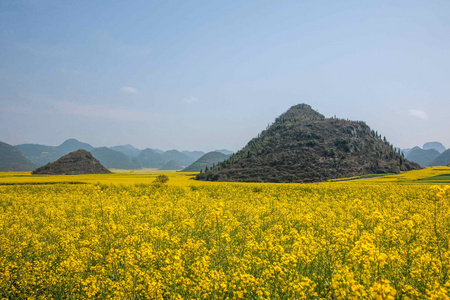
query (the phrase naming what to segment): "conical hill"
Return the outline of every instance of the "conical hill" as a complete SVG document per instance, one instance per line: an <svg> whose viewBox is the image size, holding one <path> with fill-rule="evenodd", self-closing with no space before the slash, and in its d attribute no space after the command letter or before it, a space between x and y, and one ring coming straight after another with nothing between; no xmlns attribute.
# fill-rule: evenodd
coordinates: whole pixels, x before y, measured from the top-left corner
<svg viewBox="0 0 450 300"><path fill-rule="evenodd" d="M97 159L92 156L92 154L85 150L77 150L66 155L54 162L49 163L44 166L39 168L32 172L34 174L65 175L66 174L95 174L112 173L102 165Z"/></svg>
<svg viewBox="0 0 450 300"><path fill-rule="evenodd" d="M249 182L319 182L335 178L351 177L368 174L391 173L420 168L418 164L407 161L396 149L363 122L359 121L351 121L334 118L326 118L306 104L300 104L293 107L277 118L273 124L252 140L242 149L212 169L197 176L198 180Z"/></svg>

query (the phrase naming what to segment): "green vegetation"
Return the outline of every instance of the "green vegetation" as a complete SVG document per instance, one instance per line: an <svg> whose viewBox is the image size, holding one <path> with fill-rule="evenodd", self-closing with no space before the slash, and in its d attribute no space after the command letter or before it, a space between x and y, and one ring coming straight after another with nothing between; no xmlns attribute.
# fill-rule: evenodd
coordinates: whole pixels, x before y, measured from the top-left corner
<svg viewBox="0 0 450 300"><path fill-rule="evenodd" d="M162 175L157 176L153 182L153 183L158 184L164 184L168 182L169 181L169 177L166 175L162 174Z"/></svg>
<svg viewBox="0 0 450 300"><path fill-rule="evenodd" d="M442 174L440 175L439 175L427 178L420 179L420 180L427 181L441 181L439 182L446 181L450 181L450 174Z"/></svg>
<svg viewBox="0 0 450 300"><path fill-rule="evenodd" d="M374 131L362 121L352 121L335 118L326 118L306 104L300 104L293 107L276 119L274 123L252 140L241 150L226 160L196 177L200 180L215 181L259 182L322 182L330 179L352 177L368 174L379 174L394 173L421 168L418 164L408 161L384 138Z"/></svg>

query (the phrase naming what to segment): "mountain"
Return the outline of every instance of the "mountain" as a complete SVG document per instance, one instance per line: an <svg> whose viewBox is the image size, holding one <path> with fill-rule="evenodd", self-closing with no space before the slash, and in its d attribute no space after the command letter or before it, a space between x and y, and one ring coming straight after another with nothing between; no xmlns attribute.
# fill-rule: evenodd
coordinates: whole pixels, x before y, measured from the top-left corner
<svg viewBox="0 0 450 300"><path fill-rule="evenodd" d="M208 169L230 157L230 155L227 155L217 151L213 151L205 154L196 161L181 171L184 172L197 172L204 171L207 167Z"/></svg>
<svg viewBox="0 0 450 300"><path fill-rule="evenodd" d="M36 165L39 166L45 165L46 163L57 160L60 156L56 151L55 147L43 145L35 144L21 144L14 147L18 149L23 153L26 158Z"/></svg>
<svg viewBox="0 0 450 300"><path fill-rule="evenodd" d="M450 149L448 149L442 153L432 161L429 164L429 166L445 166L450 165Z"/></svg>
<svg viewBox="0 0 450 300"><path fill-rule="evenodd" d="M226 155L230 155L234 153L234 152L224 149L220 149L222 150L215 150L215 152L219 152L224 154Z"/></svg>
<svg viewBox="0 0 450 300"><path fill-rule="evenodd" d="M20 150L6 143L0 142L0 172L20 172L31 171L37 167L23 155Z"/></svg>
<svg viewBox="0 0 450 300"><path fill-rule="evenodd" d="M164 160L162 159L161 154L158 153L151 149L147 148L147 149L142 150L137 157L140 163L143 168L159 168L164 164Z"/></svg>
<svg viewBox="0 0 450 300"><path fill-rule="evenodd" d="M178 164L182 166L187 166L194 162L196 160L176 150L170 150L161 154L161 158L162 158L164 162L169 162L167 161L173 160Z"/></svg>
<svg viewBox="0 0 450 300"><path fill-rule="evenodd" d="M23 144L14 146L18 149L23 153L25 157L38 166L41 166L51 162L55 161L61 157L71 152L82 149L90 151L94 148L92 146L86 143L82 143L75 139L68 139L58 146L49 146L37 144Z"/></svg>
<svg viewBox="0 0 450 300"><path fill-rule="evenodd" d="M141 168L140 164L136 159L132 159L123 153L118 151L116 151L106 147L99 147L101 148L96 148L91 151L91 153L95 158L99 160L99 162L107 168L122 169L126 170L137 169Z"/></svg>
<svg viewBox="0 0 450 300"><path fill-rule="evenodd" d="M182 166L178 164L175 160L171 160L169 161L164 163L164 165L158 170L179 170L183 168Z"/></svg>
<svg viewBox="0 0 450 300"><path fill-rule="evenodd" d="M95 174L112 173L103 166L102 166L100 162L92 156L92 154L85 150L77 150L66 155L62 157L56 161L39 168L32 172L34 174L65 175L66 174Z"/></svg>
<svg viewBox="0 0 450 300"><path fill-rule="evenodd" d="M430 162L437 158L440 154L438 151L433 148L426 150L420 148L416 146L406 153L405 157L406 159L413 162L417 163L422 166L428 166Z"/></svg>
<svg viewBox="0 0 450 300"><path fill-rule="evenodd" d="M428 142L423 145L423 149L425 150L434 149L438 151L440 153L442 153L447 150L446 149L440 142L436 142L437 141L433 142Z"/></svg>
<svg viewBox="0 0 450 300"><path fill-rule="evenodd" d="M211 170L197 175L197 180L256 182L321 182L329 179L381 173L397 173L404 170L419 169L419 165L406 160L386 141L362 121L351 121L334 118L326 118L306 104L300 104L293 107L277 118L273 124L252 140L242 149L226 160L220 163Z"/></svg>
<svg viewBox="0 0 450 300"><path fill-rule="evenodd" d="M131 145L127 144L126 145L122 145L110 147L112 150L120 152L130 157L137 157L139 154L141 150L138 149Z"/></svg>
<svg viewBox="0 0 450 300"><path fill-rule="evenodd" d="M88 151L90 151L95 148L94 147L86 143L81 142L75 139L69 139L65 141L60 145L56 147L61 153L64 152L72 152L81 149Z"/></svg>
<svg viewBox="0 0 450 300"><path fill-rule="evenodd" d="M184 151L180 152L182 153L193 159L194 161L198 159L205 154L204 152L200 151Z"/></svg>

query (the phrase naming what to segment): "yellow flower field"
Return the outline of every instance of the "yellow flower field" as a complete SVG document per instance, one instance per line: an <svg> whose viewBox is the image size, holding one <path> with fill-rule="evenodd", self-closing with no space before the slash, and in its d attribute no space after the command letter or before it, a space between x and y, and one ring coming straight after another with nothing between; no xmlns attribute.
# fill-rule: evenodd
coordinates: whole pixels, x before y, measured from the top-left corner
<svg viewBox="0 0 450 300"><path fill-rule="evenodd" d="M450 299L450 184L422 181L416 179L450 173L450 168L427 169L385 178L316 184L249 184L199 182L188 179L194 174L163 173L170 177L168 184L152 184L158 173L120 173L104 175L33 176L28 173L0 174L0 298L11 299L263 299Z"/></svg>

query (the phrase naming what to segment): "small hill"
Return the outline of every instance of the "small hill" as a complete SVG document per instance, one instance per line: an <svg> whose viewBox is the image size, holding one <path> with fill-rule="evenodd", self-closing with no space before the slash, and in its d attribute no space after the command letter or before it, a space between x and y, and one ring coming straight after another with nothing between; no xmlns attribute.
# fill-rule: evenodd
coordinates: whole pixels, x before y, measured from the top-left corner
<svg viewBox="0 0 450 300"><path fill-rule="evenodd" d="M182 166L178 164L175 160L171 160L167 162L158 170L179 170L183 168Z"/></svg>
<svg viewBox="0 0 450 300"><path fill-rule="evenodd" d="M196 160L182 153L177 150L170 150L161 154L161 158L162 158L164 162L169 162L167 161L173 160L178 164L182 166L187 166L191 164Z"/></svg>
<svg viewBox="0 0 450 300"><path fill-rule="evenodd" d="M428 142L423 145L423 149L425 150L434 149L438 151L440 153L442 153L447 150L443 144L439 142L434 141L436 142Z"/></svg>
<svg viewBox="0 0 450 300"><path fill-rule="evenodd" d="M448 149L442 153L432 161L429 164L429 166L446 166L450 164L450 149Z"/></svg>
<svg viewBox="0 0 450 300"><path fill-rule="evenodd" d="M122 169L126 170L139 169L141 168L140 164L135 160L133 160L122 152L116 151L106 147L100 147L92 150L91 153L96 159L98 159L101 164L107 168Z"/></svg>
<svg viewBox="0 0 450 300"><path fill-rule="evenodd" d="M233 151L230 151L226 149L221 149L219 150L215 150L215 152L218 152L222 153L226 155L230 155L234 153Z"/></svg>
<svg viewBox="0 0 450 300"><path fill-rule="evenodd" d="M422 166L428 166L430 163L432 161L440 155L438 151L433 148L425 150L418 147L413 147L405 156L405 158Z"/></svg>
<svg viewBox="0 0 450 300"><path fill-rule="evenodd" d="M137 157L141 151L133 146L128 144L124 145L122 145L110 147L112 150L120 152L130 157Z"/></svg>
<svg viewBox="0 0 450 300"><path fill-rule="evenodd" d="M225 160L231 156L227 155L220 152L214 151L205 154L196 161L189 166L182 170L182 172L198 172L203 171L207 168L209 169L221 162Z"/></svg>
<svg viewBox="0 0 450 300"><path fill-rule="evenodd" d="M95 174L112 173L103 166L101 164L97 159L92 156L92 154L85 150L77 150L66 155L62 157L56 161L39 168L32 172L34 174L62 175L67 174Z"/></svg>
<svg viewBox="0 0 450 300"><path fill-rule="evenodd" d="M23 155L21 151L10 145L6 143L0 142L0 172L20 172L31 171L37 167Z"/></svg>
<svg viewBox="0 0 450 300"><path fill-rule="evenodd" d="M198 180L249 182L321 182L329 179L383 173L398 173L404 170L419 169L420 165L408 161L390 144L362 121L351 121L334 118L326 118L306 104L299 104L291 108L285 113L278 117L273 124L252 140L242 149L209 171L196 175Z"/></svg>

